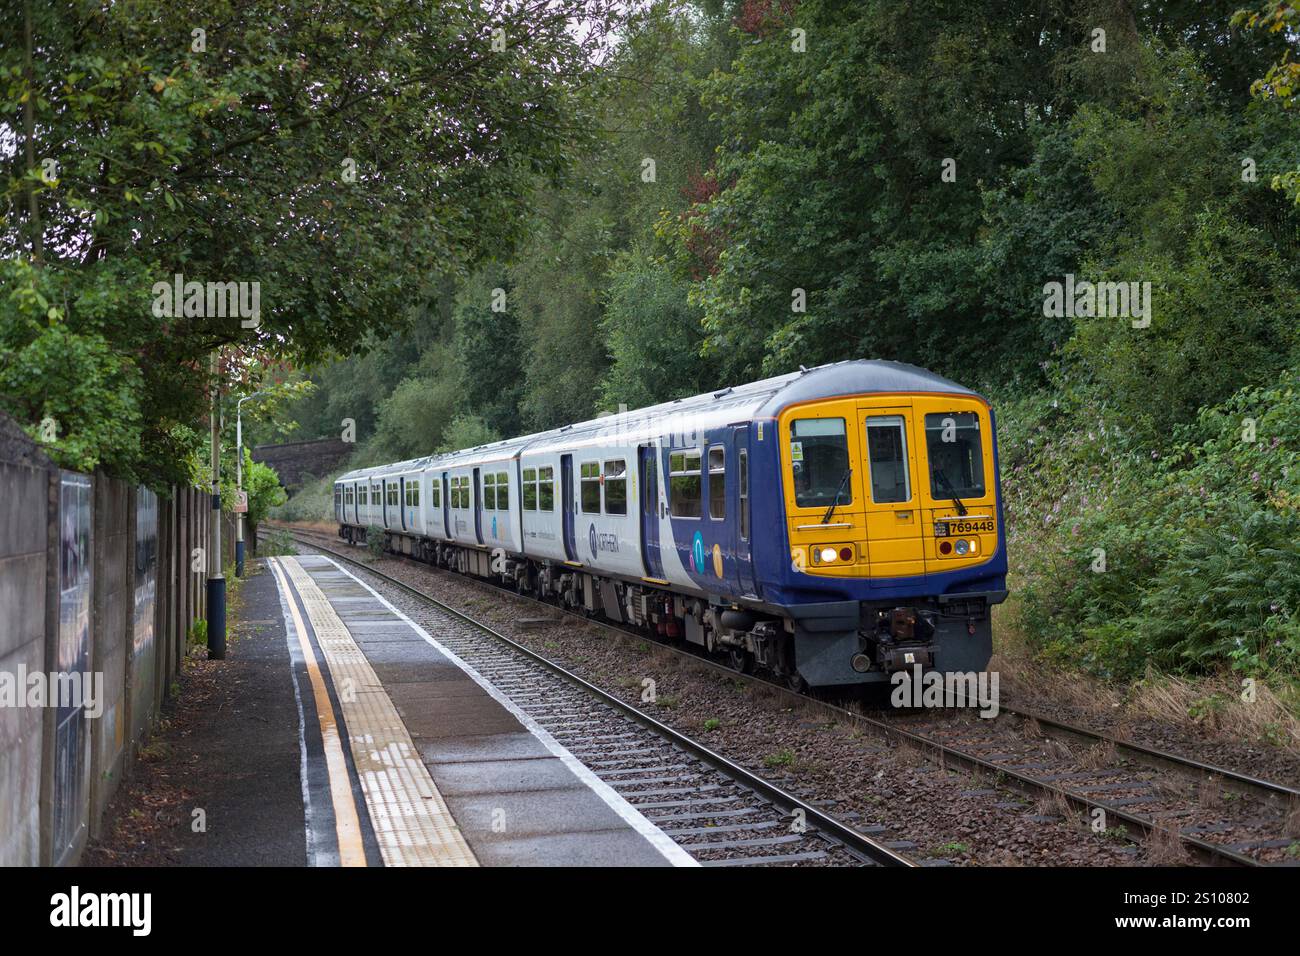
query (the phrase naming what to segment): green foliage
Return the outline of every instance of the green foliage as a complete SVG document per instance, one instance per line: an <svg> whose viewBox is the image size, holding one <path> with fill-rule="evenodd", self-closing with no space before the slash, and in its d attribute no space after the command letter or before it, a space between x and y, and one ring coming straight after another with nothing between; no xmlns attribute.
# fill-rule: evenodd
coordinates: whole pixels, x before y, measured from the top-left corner
<svg viewBox="0 0 1300 956"><path fill-rule="evenodd" d="M673 398L698 394L710 387L707 366L698 353L702 339L699 310L688 302L689 283L661 262L636 250L617 259L610 271L610 282L601 324L612 362L602 385L601 404L612 411L621 404L633 409Z"/></svg>
<svg viewBox="0 0 1300 956"><path fill-rule="evenodd" d="M157 4L147 0L45 4L25 0L7 6L0 41L0 124L7 132L0 234L7 262L0 277L0 404L32 429L47 415L62 426L54 457L80 469L102 464L125 476L182 481L209 388L208 355L221 351L221 380L256 387L268 370L289 359L307 365L367 349L374 331L386 336L408 329L434 291L428 276L464 276L526 235L531 198L539 188L564 182L579 149L589 148L594 51L617 18L611 7L562 0L540 18L531 6L508 6L487 19L479 5L420 0L395 4L361 0L322 11L302 0ZM230 316L167 316L153 284L168 285L177 273L198 282L259 282L261 307L256 329ZM491 48L493 27L509 37L504 51ZM208 31L202 49L191 40L196 24ZM18 25L31 18L31 42ZM581 36L568 25L581 16Z"/></svg>
<svg viewBox="0 0 1300 956"><path fill-rule="evenodd" d="M334 523L333 502L333 488L334 476L326 476L321 479L306 483L278 506L273 508L269 515L272 520L288 522Z"/></svg>
<svg viewBox="0 0 1300 956"><path fill-rule="evenodd" d="M1178 428L1172 449L1167 454L1125 447L1124 437L1097 429L1044 443L1023 456L1009 484L1016 492L1009 503L1021 539L1039 539L1022 563L1033 570L1023 583L1022 625L1050 656L1078 663L1106 676L1134 677L1150 663L1170 670L1205 671L1221 661L1250 674L1300 664L1300 406L1300 371L1292 368L1270 387L1243 389L1219 405L1203 409L1191 425ZM1098 548L1105 554L1104 571L1098 569Z"/></svg>
<svg viewBox="0 0 1300 956"><path fill-rule="evenodd" d="M502 436L489 427L482 418L471 414L460 414L450 422L444 434L442 445L436 450L441 451L451 451L473 447L500 440Z"/></svg>
<svg viewBox="0 0 1300 956"><path fill-rule="evenodd" d="M19 259L0 261L0 275L7 293L0 302L0 408L17 418L54 459L73 469L91 470L100 460L120 465L128 473L141 452L140 440L142 375L128 358L115 353L110 342L97 327L75 329L63 319L62 310L52 305L46 296L54 291L44 275ZM54 441L45 443L42 422L53 428Z"/></svg>
<svg viewBox="0 0 1300 956"><path fill-rule="evenodd" d="M274 509L286 501L286 494L280 483L278 474L273 468L252 460L246 448L243 476L243 485L248 494L249 509L246 518L255 527Z"/></svg>

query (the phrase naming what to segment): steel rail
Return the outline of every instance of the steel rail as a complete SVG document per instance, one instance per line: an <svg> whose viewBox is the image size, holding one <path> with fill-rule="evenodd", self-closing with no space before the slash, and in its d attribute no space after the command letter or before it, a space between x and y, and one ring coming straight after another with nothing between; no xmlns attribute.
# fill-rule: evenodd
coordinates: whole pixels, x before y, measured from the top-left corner
<svg viewBox="0 0 1300 956"><path fill-rule="evenodd" d="M1249 856L1164 826L1099 799L1076 793L898 726L794 690L759 675L744 673L692 651L655 640L656 645L683 659L764 686L799 703L816 707L829 715L874 730L888 740L901 741L934 755L940 767L954 764L974 774L989 774L1025 795L1054 797L1087 814L1099 809L1122 825L1131 840L1148 840L1154 832L1179 840L1193 856L1211 865L1255 867L1261 864ZM1146 747L1001 704L1001 710L1095 742L1107 742L1148 762L1168 765L1185 772L1219 776L1241 789L1258 789L1274 798L1300 796L1300 790L1261 780L1223 768ZM473 577L459 574L412 558L414 566L498 593L604 628L623 637L645 641L652 636L570 610ZM447 607L424 593L340 552L305 539L312 535L333 539L327 532L266 523L262 526L282 531L387 579L428 600ZM553 667L558 667L525 648L524 653ZM411 557L399 554L387 554L398 559ZM502 634L497 637L516 644ZM475 626L491 629L472 620Z"/></svg>

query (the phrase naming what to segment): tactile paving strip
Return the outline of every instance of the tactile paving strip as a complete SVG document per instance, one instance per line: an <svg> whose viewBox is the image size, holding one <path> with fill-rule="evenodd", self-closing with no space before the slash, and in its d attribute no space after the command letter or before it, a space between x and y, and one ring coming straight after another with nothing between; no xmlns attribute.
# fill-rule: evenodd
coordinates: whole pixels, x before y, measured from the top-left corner
<svg viewBox="0 0 1300 956"><path fill-rule="evenodd" d="M349 734L354 761L384 862L388 866L478 866L477 862L414 745L400 717L365 656L317 584L294 557L282 557L278 559L289 574L309 616L335 686Z"/></svg>

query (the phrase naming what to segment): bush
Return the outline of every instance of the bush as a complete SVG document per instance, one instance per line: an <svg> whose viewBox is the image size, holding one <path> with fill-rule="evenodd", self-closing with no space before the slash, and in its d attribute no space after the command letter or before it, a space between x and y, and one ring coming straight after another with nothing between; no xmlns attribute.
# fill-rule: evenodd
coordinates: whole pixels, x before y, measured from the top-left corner
<svg viewBox="0 0 1300 956"><path fill-rule="evenodd" d="M1143 672L1149 663L1172 671L1203 672L1227 665L1246 674L1297 666L1300 654L1300 370L1291 369L1273 387L1243 389L1218 406L1202 409L1193 425L1180 428L1170 453L1132 451L1099 420L1059 432L1061 437L1032 450L1012 449L1007 477L1009 523L1015 527L1009 550L1018 572L1023 631L1046 656L1079 665L1103 676L1128 679Z"/></svg>
<svg viewBox="0 0 1300 956"><path fill-rule="evenodd" d="M334 523L333 486L334 476L328 476L319 480L306 482L299 490L277 507L270 509L270 516L272 520L287 522Z"/></svg>
<svg viewBox="0 0 1300 956"><path fill-rule="evenodd" d="M377 559L383 556L384 552L386 532L381 526L375 525L369 525L366 530L366 542L367 548L372 557Z"/></svg>

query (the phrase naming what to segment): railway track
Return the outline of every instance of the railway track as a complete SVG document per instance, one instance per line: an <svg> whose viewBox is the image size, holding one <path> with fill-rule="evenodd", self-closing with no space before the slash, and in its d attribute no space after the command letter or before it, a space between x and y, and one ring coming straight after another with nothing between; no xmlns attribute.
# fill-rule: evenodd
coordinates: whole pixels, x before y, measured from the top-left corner
<svg viewBox="0 0 1300 956"><path fill-rule="evenodd" d="M915 747L942 767L955 767L1042 801L1084 814L1096 830L1119 831L1134 842L1162 839L1176 844L1192 859L1208 865L1257 866L1261 862L1249 854L1292 845L1295 840L1282 834L1300 811L1300 790L1002 704L998 719L954 721L930 711L894 713L887 718L865 714L824 699L811 698L758 675L740 673L692 650L665 643L635 629L587 617L499 586L414 561L414 566L533 606L576 618L629 639L655 641L660 647L695 663L749 681L761 682L773 692L824 711L829 716L882 736L893 744ZM343 544L327 533L283 526L264 526L282 531L313 547L358 564L333 546ZM1232 815L1243 823L1190 819L1206 815L1206 794L1212 792L1235 804ZM1078 768L1078 748L1084 746L1086 767ZM1018 724L1013 735L1005 731L1010 721ZM397 581L407 591L421 592ZM370 573L380 573L361 562Z"/></svg>
<svg viewBox="0 0 1300 956"><path fill-rule="evenodd" d="M302 543L348 563L406 596L416 606L404 609L436 635L437 639L494 685L605 782L703 866L912 866L917 865L880 841L841 822L819 808L787 792L459 610L358 560L300 536Z"/></svg>

